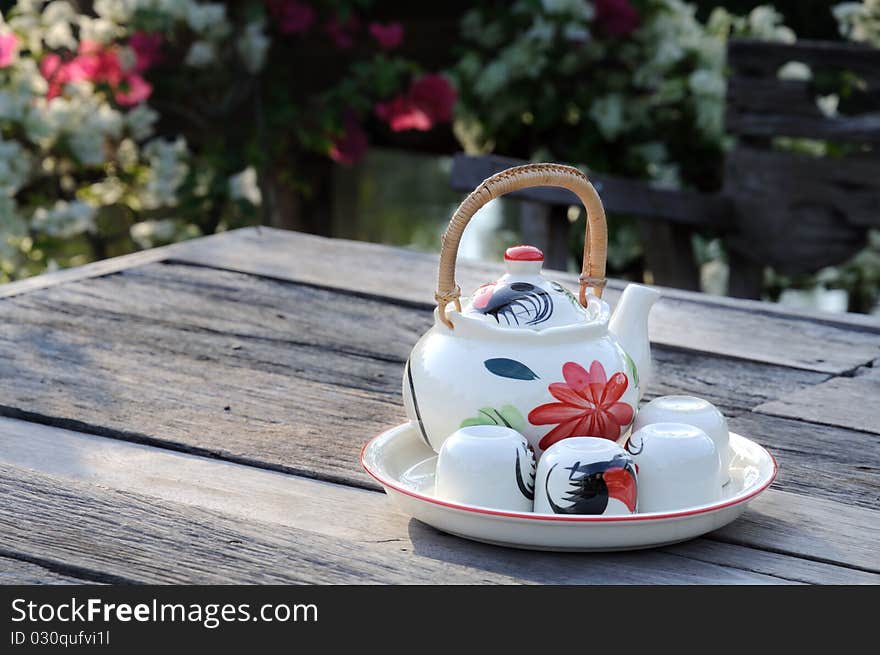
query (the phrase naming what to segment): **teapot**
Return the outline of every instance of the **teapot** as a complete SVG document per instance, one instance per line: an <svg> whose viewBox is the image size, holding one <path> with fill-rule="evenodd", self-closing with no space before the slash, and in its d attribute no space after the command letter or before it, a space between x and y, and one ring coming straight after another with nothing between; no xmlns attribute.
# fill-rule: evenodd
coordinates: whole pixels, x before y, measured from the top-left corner
<svg viewBox="0 0 880 655"><path fill-rule="evenodd" d="M555 164L530 164L507 169L484 180L457 208L442 238L434 324L417 342L406 363L403 380L404 409L426 443L438 453L445 439L462 427L474 425L502 425L521 432L538 456L553 443L571 436L595 436L623 443L633 422L651 367L647 317L660 293L648 287L631 283L624 291L613 314L601 297L605 282L607 227L602 202L586 175L574 168ZM508 249L505 255L506 274L464 299L454 277L459 241L471 217L490 200L510 192L534 186L557 186L573 191L588 212L579 295L542 276L543 255L539 249L525 244Z"/></svg>

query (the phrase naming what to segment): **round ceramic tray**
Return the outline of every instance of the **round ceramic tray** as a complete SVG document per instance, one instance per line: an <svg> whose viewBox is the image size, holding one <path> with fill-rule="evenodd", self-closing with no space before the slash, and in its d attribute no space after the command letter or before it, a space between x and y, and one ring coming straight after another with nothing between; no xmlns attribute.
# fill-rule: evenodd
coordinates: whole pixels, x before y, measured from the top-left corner
<svg viewBox="0 0 880 655"><path fill-rule="evenodd" d="M740 516L750 501L770 486L778 470L775 461L768 451L753 441L734 433L730 433L730 444L733 454L730 468L731 480L723 489L723 497L719 502L667 512L616 516L561 515L511 512L445 501L433 496L436 455L420 438L417 430L407 422L373 438L363 449L360 459L366 471L380 483L403 512L440 530L473 540L525 549L571 551L623 550L653 547L687 540L722 527Z"/></svg>

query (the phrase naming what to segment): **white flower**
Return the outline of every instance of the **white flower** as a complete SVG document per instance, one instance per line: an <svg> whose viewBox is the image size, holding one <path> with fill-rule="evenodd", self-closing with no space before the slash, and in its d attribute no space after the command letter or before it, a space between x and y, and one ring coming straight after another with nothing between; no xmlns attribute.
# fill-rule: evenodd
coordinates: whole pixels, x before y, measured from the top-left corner
<svg viewBox="0 0 880 655"><path fill-rule="evenodd" d="M26 135L29 141L45 150L49 149L57 138L58 134L56 123L52 120L48 108L48 102L43 98L37 98L29 106L22 120Z"/></svg>
<svg viewBox="0 0 880 655"><path fill-rule="evenodd" d="M145 188L142 201L145 208L149 209L158 207L163 205L172 206L177 204L176 193L188 174L189 168L184 160L188 152L184 137L179 137L174 141L155 139L148 143L143 152L148 159L150 165L149 178Z"/></svg>
<svg viewBox="0 0 880 655"><path fill-rule="evenodd" d="M77 21L79 28L79 39L92 41L104 44L111 43L125 31L114 22L104 18L92 18L86 15L77 15Z"/></svg>
<svg viewBox="0 0 880 655"><path fill-rule="evenodd" d="M97 166L103 164L105 157L105 140L101 132L91 129L84 128L68 135L67 140L73 154L80 163L90 166Z"/></svg>
<svg viewBox="0 0 880 655"><path fill-rule="evenodd" d="M176 227L173 220L166 219L164 220L151 220L143 221L133 224L130 229L130 234L132 238L138 246L145 249L153 246L156 241L169 241L174 237Z"/></svg>
<svg viewBox="0 0 880 655"><path fill-rule="evenodd" d="M125 124L129 132L134 139L141 141L153 135L155 122L159 119L159 114L151 108L145 103L141 103L127 112L124 118Z"/></svg>
<svg viewBox="0 0 880 655"><path fill-rule="evenodd" d="M131 171L139 163L140 155L137 144L131 139L123 139L119 144L116 151L116 159L124 171Z"/></svg>
<svg viewBox="0 0 880 655"><path fill-rule="evenodd" d="M263 67L268 49L271 42L264 32L265 24L263 20L250 22L245 28L242 34L237 41L237 48L248 72L254 74L260 71Z"/></svg>
<svg viewBox="0 0 880 655"><path fill-rule="evenodd" d="M117 177L111 176L80 189L77 195L88 204L96 208L113 205L120 202L126 191L126 185Z"/></svg>
<svg viewBox="0 0 880 655"><path fill-rule="evenodd" d="M65 0L55 0L44 8L41 19L44 30L42 39L49 48L54 49L64 48L75 49L78 43L73 35L70 23L76 19L76 14L72 6Z"/></svg>
<svg viewBox="0 0 880 655"><path fill-rule="evenodd" d="M794 61L789 61L777 71L777 77L782 80L808 81L812 79L812 73L810 67L802 62Z"/></svg>
<svg viewBox="0 0 880 655"><path fill-rule="evenodd" d="M31 156L18 142L5 140L0 137L0 196L13 196L27 181L30 175L31 165Z"/></svg>
<svg viewBox="0 0 880 655"><path fill-rule="evenodd" d="M196 68L203 68L212 64L216 59L216 52L213 44L206 41L196 41L190 47L185 59L185 63L190 66Z"/></svg>
<svg viewBox="0 0 880 655"><path fill-rule="evenodd" d="M594 11L592 5L584 0L541 0L541 4L545 12L549 14L567 14L584 21L588 21L592 19L594 15Z"/></svg>
<svg viewBox="0 0 880 655"><path fill-rule="evenodd" d="M528 38L549 43L552 41L556 33L556 27L555 23L547 20L542 16L539 15L534 18L531 26L524 35Z"/></svg>
<svg viewBox="0 0 880 655"><path fill-rule="evenodd" d="M597 98L593 103L590 109L589 114L596 123L600 132L605 139L611 141L623 131L624 127L624 103L623 96L617 93L613 93Z"/></svg>
<svg viewBox="0 0 880 655"><path fill-rule="evenodd" d="M816 104L824 116L831 118L836 117L838 114L839 96L834 93L823 96L818 96L816 99Z"/></svg>
<svg viewBox="0 0 880 655"><path fill-rule="evenodd" d="M861 3L855 2L846 2L835 6L832 10L838 22L838 26L841 34L854 41L867 43L875 46L880 47L880 0L865 0Z"/></svg>
<svg viewBox="0 0 880 655"><path fill-rule="evenodd" d="M749 35L762 39L787 43L792 43L796 41L796 37L791 29L782 25L783 16L770 5L761 5L753 9L747 17Z"/></svg>
<svg viewBox="0 0 880 655"><path fill-rule="evenodd" d="M4 89L0 89L0 118L15 121L20 121L24 116L29 103L29 97L24 95L17 94Z"/></svg>
<svg viewBox="0 0 880 655"><path fill-rule="evenodd" d="M224 5L216 3L193 3L188 6L186 18L187 22L192 30L196 33L203 36L222 37L229 31L229 25L226 20L226 9Z"/></svg>
<svg viewBox="0 0 880 655"><path fill-rule="evenodd" d="M51 208L39 207L34 211L31 223L33 228L51 236L62 238L69 238L85 232L93 232L96 228L94 221L95 213L95 208L84 202L78 201L70 202L59 200Z"/></svg>
<svg viewBox="0 0 880 655"><path fill-rule="evenodd" d="M129 22L140 5L147 4L139 0L95 0L94 5L95 12L100 17L109 21L117 23L124 23Z"/></svg>
<svg viewBox="0 0 880 655"><path fill-rule="evenodd" d="M234 199L244 199L256 206L261 205L261 193L258 184L257 172L253 166L249 166L239 173L229 178L229 190L230 196Z"/></svg>
<svg viewBox="0 0 880 655"><path fill-rule="evenodd" d="M705 69L700 69L695 71L689 76L688 81L689 87L694 94L715 97L723 97L726 89L726 84L722 75L718 72Z"/></svg>

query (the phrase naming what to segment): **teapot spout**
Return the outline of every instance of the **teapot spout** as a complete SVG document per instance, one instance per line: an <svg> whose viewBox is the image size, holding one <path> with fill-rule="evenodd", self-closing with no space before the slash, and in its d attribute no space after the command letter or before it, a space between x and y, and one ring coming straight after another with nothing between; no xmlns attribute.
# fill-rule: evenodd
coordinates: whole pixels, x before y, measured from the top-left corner
<svg viewBox="0 0 880 655"><path fill-rule="evenodd" d="M610 320L609 329L632 360L636 368L636 376L638 383L640 400L652 376L652 366L648 333L648 317L652 307L661 294L656 290L639 284L631 284L626 287L619 300Z"/></svg>

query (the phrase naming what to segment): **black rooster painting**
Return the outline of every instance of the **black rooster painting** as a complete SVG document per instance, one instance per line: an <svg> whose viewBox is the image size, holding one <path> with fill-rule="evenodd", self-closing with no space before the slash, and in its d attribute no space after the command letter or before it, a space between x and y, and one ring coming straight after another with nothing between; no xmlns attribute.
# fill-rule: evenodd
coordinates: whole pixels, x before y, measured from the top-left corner
<svg viewBox="0 0 880 655"><path fill-rule="evenodd" d="M593 462L583 465L579 462L564 469L569 471L568 479L570 487L565 493L562 502L571 504L563 505L555 503L549 489L549 480L557 464L551 468L545 480L548 502L556 514L581 514L600 515L605 512L610 497L622 502L631 512L635 512L637 492L636 472L632 460L623 455L615 455L611 460L603 462Z"/></svg>
<svg viewBox="0 0 880 655"><path fill-rule="evenodd" d="M546 291L529 283L523 282L516 282L503 286L487 285L478 289L474 297L473 308L481 313L492 316L500 325L503 321L506 325L526 325L533 326L547 321L553 313L553 301L551 295Z"/></svg>

